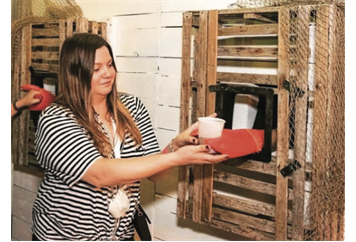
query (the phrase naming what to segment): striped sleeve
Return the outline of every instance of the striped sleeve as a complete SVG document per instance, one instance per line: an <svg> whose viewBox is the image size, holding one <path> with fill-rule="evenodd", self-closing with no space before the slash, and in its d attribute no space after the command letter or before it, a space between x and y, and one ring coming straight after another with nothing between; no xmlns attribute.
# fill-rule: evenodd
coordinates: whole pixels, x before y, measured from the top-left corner
<svg viewBox="0 0 356 242"><path fill-rule="evenodd" d="M48 113L41 116L36 134L36 156L38 161L42 168L52 173L61 180L68 185L71 186L80 180L95 160L101 157L99 151L95 148L93 144L74 119L65 115L61 115L56 113Z"/></svg>

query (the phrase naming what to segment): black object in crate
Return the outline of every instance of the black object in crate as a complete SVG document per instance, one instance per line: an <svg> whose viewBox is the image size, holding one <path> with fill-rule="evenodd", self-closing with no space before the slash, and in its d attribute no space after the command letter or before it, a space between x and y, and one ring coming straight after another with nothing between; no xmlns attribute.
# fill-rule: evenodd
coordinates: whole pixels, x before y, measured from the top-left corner
<svg viewBox="0 0 356 242"><path fill-rule="evenodd" d="M245 156L247 158L268 163L271 161L272 145L272 129L276 128L277 121L276 108L276 99L273 88L269 87L263 87L248 86L229 84L218 84L209 86L209 92L216 92L215 112L226 121L224 128L227 129L232 129L233 113L236 95L241 94L247 94L257 96L259 97L259 105L255 123L253 129L264 129L264 145L261 151L257 153Z"/></svg>

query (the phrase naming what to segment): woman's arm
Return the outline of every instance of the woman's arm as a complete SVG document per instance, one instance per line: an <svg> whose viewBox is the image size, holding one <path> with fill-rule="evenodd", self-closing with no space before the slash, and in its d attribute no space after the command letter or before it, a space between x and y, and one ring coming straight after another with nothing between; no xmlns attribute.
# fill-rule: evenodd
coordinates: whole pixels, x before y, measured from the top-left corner
<svg viewBox="0 0 356 242"><path fill-rule="evenodd" d="M114 159L100 158L94 162L86 172L82 179L83 180L97 187L102 187L106 186L131 183L135 181L150 177L154 177L154 175L164 172L176 166L191 164L211 164L220 162L227 159L227 155L212 155L208 153L210 149L205 145L194 146L190 145L181 148L175 152L167 154L159 154L142 157L122 159Z"/></svg>

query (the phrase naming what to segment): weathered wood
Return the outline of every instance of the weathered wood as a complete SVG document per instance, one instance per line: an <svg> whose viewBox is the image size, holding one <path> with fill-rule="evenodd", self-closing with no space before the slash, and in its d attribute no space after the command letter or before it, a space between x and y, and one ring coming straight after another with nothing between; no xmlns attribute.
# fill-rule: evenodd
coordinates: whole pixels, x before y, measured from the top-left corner
<svg viewBox="0 0 356 242"><path fill-rule="evenodd" d="M278 43L279 47L278 52L278 111L277 149L276 180L276 227L275 225L276 240L282 241L283 240L287 240L287 222L288 200L288 179L283 177L279 170L283 169L287 164L288 159L289 137L289 108L288 110L289 95L288 91L284 89L282 84L284 80L288 80L289 78L288 61L287 63L288 58L285 41L288 41L283 30L283 25L280 23L279 28ZM288 26L289 14L289 10L281 8L279 12L279 20L283 19L284 26ZM287 16L283 16L284 12Z"/></svg>
<svg viewBox="0 0 356 242"><path fill-rule="evenodd" d="M54 72L58 72L59 70L59 65L57 64L44 64L36 63L32 63L32 67L36 70L45 71Z"/></svg>
<svg viewBox="0 0 356 242"><path fill-rule="evenodd" d="M273 233L275 230L275 222L264 219L259 218L242 214L235 212L229 211L214 207L213 210L213 218L216 219L235 224L237 224L240 226L248 227L254 229L270 233ZM291 234L291 226L288 226L289 234Z"/></svg>
<svg viewBox="0 0 356 242"><path fill-rule="evenodd" d="M304 201L306 173L306 142L307 106L308 96L304 95L295 99L295 121L294 156L301 166L302 167L293 173L293 229L293 234L292 236L293 240L301 241L304 240ZM305 26L309 26L309 22L311 10L311 6L302 6L298 8L297 20L298 22L298 35L297 40L298 44L295 50L297 56L303 56L304 51L309 49L309 28L305 28ZM294 85L303 91L306 92L308 88L308 58L299 58L296 64L297 71ZM298 96L297 94L292 96Z"/></svg>
<svg viewBox="0 0 356 242"><path fill-rule="evenodd" d="M66 38L72 36L73 34L73 24L74 24L72 19L67 19L66 22Z"/></svg>
<svg viewBox="0 0 356 242"><path fill-rule="evenodd" d="M103 22L101 22L99 26L99 32L102 38L103 37L106 41L107 39L107 23Z"/></svg>
<svg viewBox="0 0 356 242"><path fill-rule="evenodd" d="M244 36L245 35L261 35L261 36L265 35L278 34L278 24L263 24L259 25L245 25L222 28L219 28L218 33L219 36L223 36L240 35Z"/></svg>
<svg viewBox="0 0 356 242"><path fill-rule="evenodd" d="M250 57L276 58L277 60L278 51L278 47L274 46L262 46L264 47L258 46L220 46L218 49L218 57L224 56L233 57L245 57L252 58Z"/></svg>
<svg viewBox="0 0 356 242"><path fill-rule="evenodd" d="M191 60L190 56L191 52L192 24L192 13L186 11L183 15L183 20L182 43L182 56L181 93L180 105L181 109L180 118L180 132L184 131L185 129L189 127L189 105L191 89ZM188 166L182 166L179 168L178 181L178 185L177 208L177 216L181 218L186 218L186 198L188 182Z"/></svg>
<svg viewBox="0 0 356 242"><path fill-rule="evenodd" d="M229 159L223 163L230 166L233 166L243 170L252 171L261 173L274 176L276 175L276 157L272 157L272 161L268 163L260 162L261 161L248 160L244 160L237 158L233 159Z"/></svg>
<svg viewBox="0 0 356 242"><path fill-rule="evenodd" d="M99 26L98 28L98 22L94 21L90 21L88 24L88 28L90 33L97 34L98 34L99 28L98 30Z"/></svg>
<svg viewBox="0 0 356 242"><path fill-rule="evenodd" d="M274 14L279 12L280 7L270 7L266 8L251 8L233 9L226 9L218 10L219 16L219 20L220 18L223 19L228 17L231 18L236 18L236 15L240 16L241 14L250 13L272 13Z"/></svg>
<svg viewBox="0 0 356 242"><path fill-rule="evenodd" d="M31 34L32 26L28 25L23 28L22 33L22 37L21 41L22 45L21 52L22 52L21 57L21 71L20 86L26 84L30 84L30 73L29 68L31 61L30 56L31 58L31 48L28 47L31 45ZM19 148L19 164L27 166L28 162L27 156L28 150L28 131L29 115L29 111L25 109L22 113L20 117L19 136L19 142L18 140Z"/></svg>
<svg viewBox="0 0 356 242"><path fill-rule="evenodd" d="M261 15L256 13L245 13L243 17L245 18L243 19L257 20L262 21L268 23L274 23L277 21L272 20Z"/></svg>
<svg viewBox="0 0 356 242"><path fill-rule="evenodd" d="M217 43L218 17L217 10L208 11L207 46L207 82L205 94L206 98L205 117L215 112L215 92L209 92L208 87L216 84L217 57ZM202 200L204 201L202 204L202 220L207 222L211 221L212 213L212 205L213 177L214 165L203 164L203 187L202 191L203 195Z"/></svg>
<svg viewBox="0 0 356 242"><path fill-rule="evenodd" d="M75 33L87 33L88 31L88 20L84 18L80 18L76 19L76 26Z"/></svg>
<svg viewBox="0 0 356 242"><path fill-rule="evenodd" d="M272 85L277 85L277 75L254 74L231 73L225 72L224 72L218 72L217 75L217 80L221 82L229 82L250 83L254 83Z"/></svg>
<svg viewBox="0 0 356 242"><path fill-rule="evenodd" d="M197 90L197 116L201 117L205 116L206 106L206 96L207 82L206 78L207 68L207 48L208 30L207 26L208 22L208 11L200 11L199 28L196 35L196 55L195 64L194 68L200 72L196 72ZM202 200L203 178L203 165L194 165L194 185L193 208L193 221L200 223L201 219Z"/></svg>
<svg viewBox="0 0 356 242"><path fill-rule="evenodd" d="M58 37L59 31L59 27L54 27L47 29L41 28L37 28L34 26L33 25L32 32L32 37Z"/></svg>
<svg viewBox="0 0 356 242"><path fill-rule="evenodd" d="M59 47L59 39L57 38L51 39L53 38L50 38L46 39L32 39L32 41L31 46L35 47L37 46L54 47Z"/></svg>
<svg viewBox="0 0 356 242"><path fill-rule="evenodd" d="M249 199L243 199L235 197L226 196L221 194L213 193L213 204L216 205L223 207L240 211L244 213L248 213L256 216L261 215L271 217L271 219L274 219L275 215L275 209L276 211L275 205L269 204L267 203ZM292 213L289 209L288 214L288 223L292 224L293 223L292 218Z"/></svg>
<svg viewBox="0 0 356 242"><path fill-rule="evenodd" d="M59 20L59 31L58 29L59 35L59 45L58 58L59 56L60 51L61 53L61 48L66 38L66 21L64 20Z"/></svg>
<svg viewBox="0 0 356 242"><path fill-rule="evenodd" d="M209 226L227 231L233 233L238 234L247 238L258 241L271 241L275 240L275 236L273 234L261 231L248 227L241 225L233 224L218 220L213 218L210 223L202 222L202 224Z"/></svg>
<svg viewBox="0 0 356 242"><path fill-rule="evenodd" d="M32 60L40 60L38 59L47 60L54 60L58 61L59 59L59 52L49 52L39 51L35 51L37 52L32 52Z"/></svg>
<svg viewBox="0 0 356 242"><path fill-rule="evenodd" d="M276 185L271 183L266 182L253 179L242 176L229 173L216 170L214 172L214 181L215 181L235 186L261 193L273 196L276 196ZM292 200L293 199L293 195L292 189L289 189L289 194L288 199Z"/></svg>

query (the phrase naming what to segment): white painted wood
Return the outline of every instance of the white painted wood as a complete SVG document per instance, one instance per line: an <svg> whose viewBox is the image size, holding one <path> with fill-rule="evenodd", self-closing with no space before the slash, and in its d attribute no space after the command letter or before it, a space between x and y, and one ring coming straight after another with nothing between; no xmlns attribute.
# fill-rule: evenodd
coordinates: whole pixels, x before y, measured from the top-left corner
<svg viewBox="0 0 356 242"><path fill-rule="evenodd" d="M157 122L158 128L170 130L174 131L178 131L180 122L179 121L180 114L180 110L179 108L164 106L158 106L157 113Z"/></svg>
<svg viewBox="0 0 356 242"><path fill-rule="evenodd" d="M173 106L176 107L180 107L180 92L181 80L179 77L159 76L158 79L158 104L165 105Z"/></svg>
<svg viewBox="0 0 356 242"><path fill-rule="evenodd" d="M150 73L150 74L154 73L158 73L158 67L157 58L141 57L115 57L115 62L118 72L122 72L143 73Z"/></svg>
<svg viewBox="0 0 356 242"><path fill-rule="evenodd" d="M162 13L160 14L161 18L160 25L162 27L182 27L183 17L183 12L170 12L168 13Z"/></svg>
<svg viewBox="0 0 356 242"><path fill-rule="evenodd" d="M159 57L158 60L159 74L162 76L177 77L181 77L182 67L182 62L181 58L165 58Z"/></svg>
<svg viewBox="0 0 356 242"><path fill-rule="evenodd" d="M182 55L182 28L162 28L161 27L160 32L159 43L160 41L159 48L159 56L162 57L181 57Z"/></svg>
<svg viewBox="0 0 356 242"><path fill-rule="evenodd" d="M150 99L155 100L157 96L156 81L157 83L157 75L155 74L137 73L118 73L117 76L117 84L118 90L127 93L134 95L142 99Z"/></svg>
<svg viewBox="0 0 356 242"><path fill-rule="evenodd" d="M222 9L226 9L230 4L235 2L236 1L226 0L193 0L195 1L187 0L181 0L177 1L167 0L162 0L161 12L173 12L180 11L205 10Z"/></svg>
<svg viewBox="0 0 356 242"><path fill-rule="evenodd" d="M22 172L15 170L13 173L13 181L14 185L25 189L26 190L36 193L37 193L39 187L42 180L42 178L35 176L31 175L27 173Z"/></svg>
<svg viewBox="0 0 356 242"><path fill-rule="evenodd" d="M154 57L158 56L158 41L157 41L159 33L159 29L131 29L127 30L117 31L116 51L116 55L119 56Z"/></svg>
<svg viewBox="0 0 356 242"><path fill-rule="evenodd" d="M119 31L131 29L146 29L157 28L161 25L159 25L160 21L160 14L158 13L152 13L150 14L139 14L123 16L113 16L113 23L115 26Z"/></svg>
<svg viewBox="0 0 356 242"><path fill-rule="evenodd" d="M159 143L160 149L163 150L165 150L164 149L172 139L176 137L179 133L178 131L167 130L159 128L157 130L157 139Z"/></svg>
<svg viewBox="0 0 356 242"><path fill-rule="evenodd" d="M82 9L85 16L92 18L98 18L101 16L107 16L120 15L133 14L152 13L156 13L160 11L160 5L161 0L129 0L131 1L125 0L74 0Z"/></svg>
<svg viewBox="0 0 356 242"><path fill-rule="evenodd" d="M217 69L218 72L228 72L237 73L256 74L262 74L273 75L277 75L278 73L278 72L277 68L263 68L247 67L243 67L225 66L218 66Z"/></svg>

